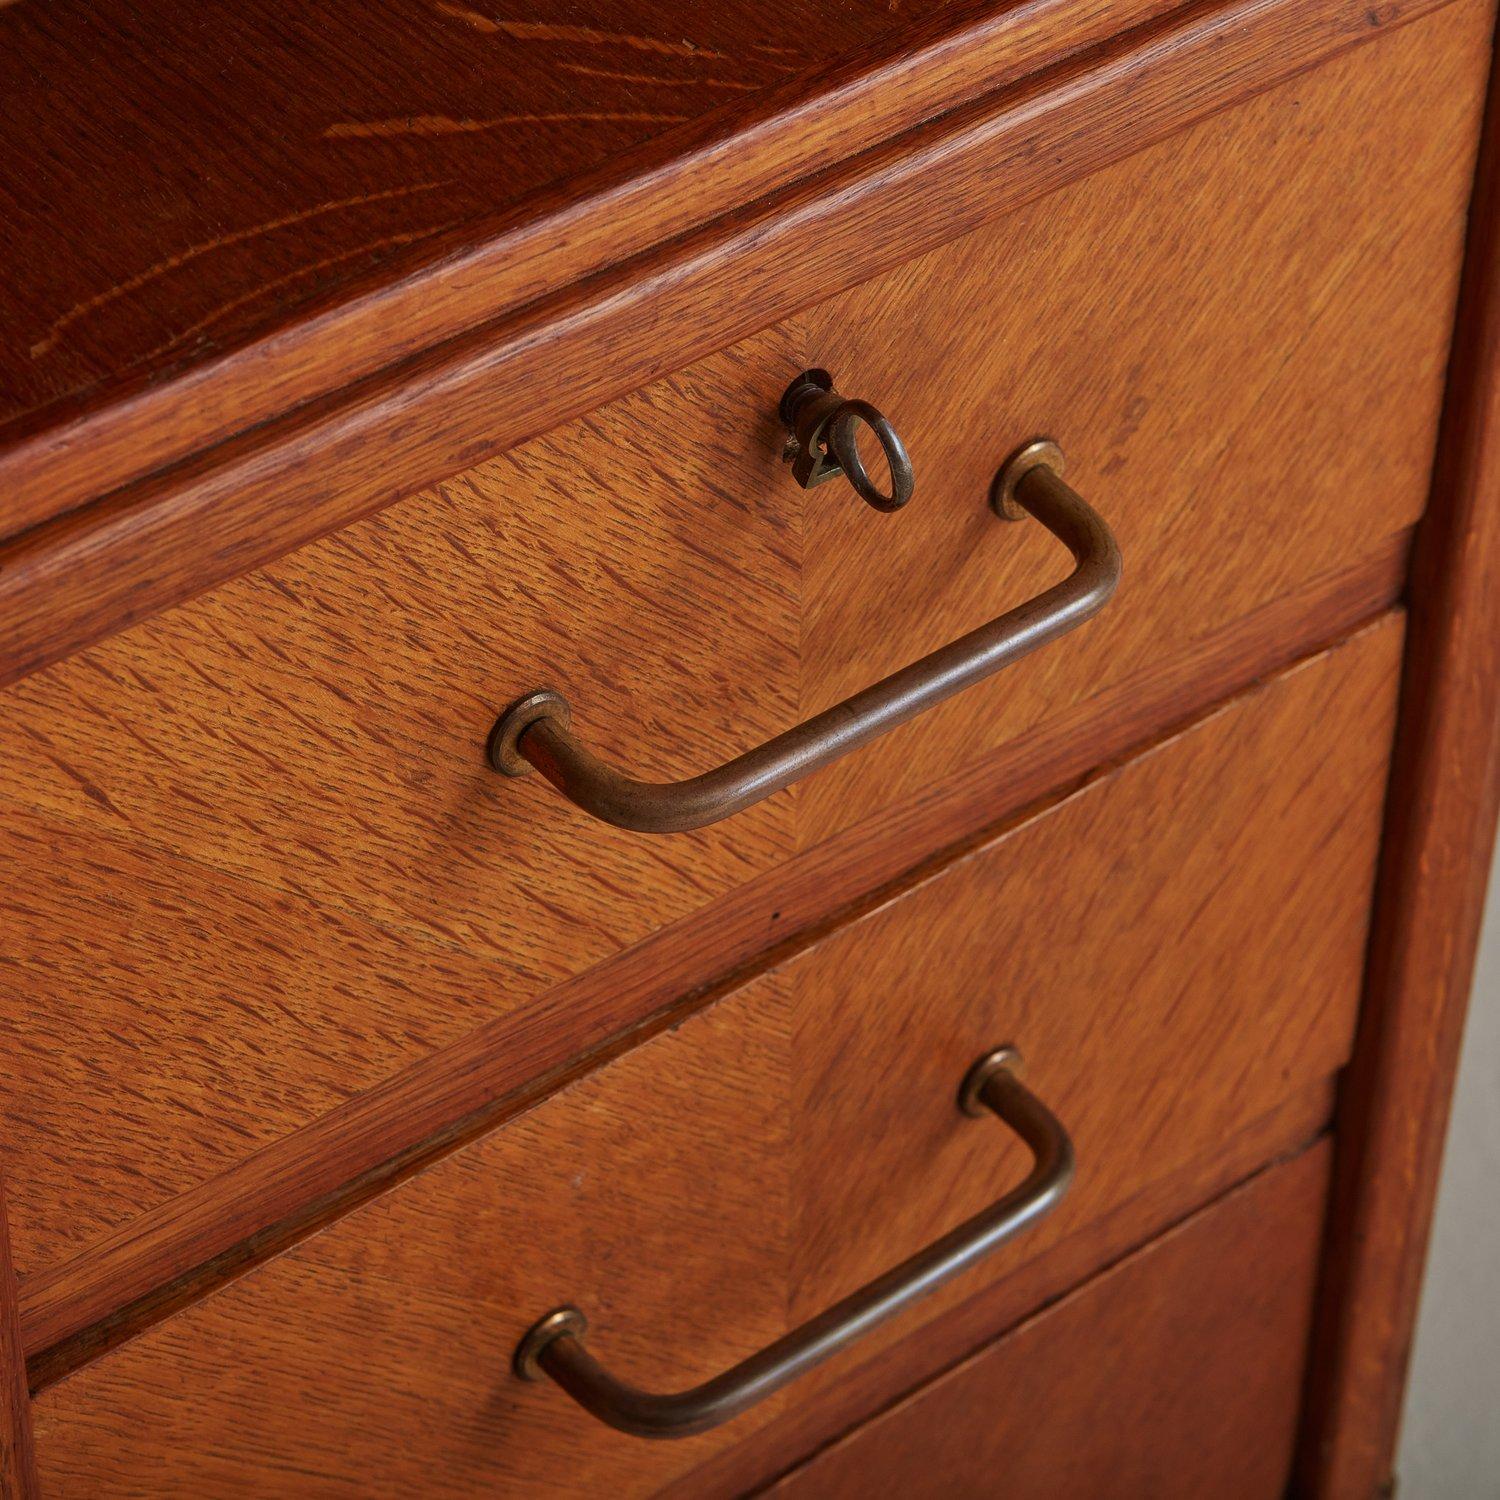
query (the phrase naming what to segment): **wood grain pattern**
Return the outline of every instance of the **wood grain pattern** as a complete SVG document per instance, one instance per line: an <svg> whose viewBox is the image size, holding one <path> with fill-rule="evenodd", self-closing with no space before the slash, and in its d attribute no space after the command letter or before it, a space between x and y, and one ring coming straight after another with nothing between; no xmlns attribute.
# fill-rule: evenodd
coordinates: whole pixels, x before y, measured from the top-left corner
<svg viewBox="0 0 1500 1500"><path fill-rule="evenodd" d="M1326 1145L1263 1174L815 1458L765 1493L828 1500L885 1492L915 1499L1002 1493L1019 1500L1135 1500L1139 1496L1275 1500L1285 1492L1298 1416L1298 1394L1311 1318L1330 1157Z"/></svg>
<svg viewBox="0 0 1500 1500"><path fill-rule="evenodd" d="M7 1133L52 1185L29 1178L16 1238L23 1266L55 1258L323 1112L408 1062L611 955L777 863L792 847L789 805L766 805L722 829L671 842L600 832L586 816L561 817L550 789L497 777L482 754L497 707L543 680L567 688L612 753L630 757L647 743L663 775L684 775L735 736L768 737L795 719L799 497L758 424L701 445L671 445L663 427L684 409L740 413L786 362L773 333L376 519L13 689L3 718L4 860L17 877L4 894L3 1034L28 1083L6 1091ZM609 482L615 498L579 524L574 487Z"/></svg>
<svg viewBox="0 0 1500 1500"><path fill-rule="evenodd" d="M666 1446L630 1441L583 1416L548 1388L511 1386L503 1361L529 1320L560 1300L585 1302L599 1342L639 1379L668 1383L709 1372L718 1338L744 1345L789 1322L905 1252L1001 1189L1019 1166L1016 1148L955 1112L951 1092L978 1037L1012 1036L1031 1053L1031 1078L1069 1122L1088 1167L1066 1205L1016 1253L1030 1260L1163 1179L1196 1171L1290 1096L1310 1092L1340 1065L1352 1026L1401 634L1394 619L1288 674L690 1019L63 1381L37 1403L44 1473L54 1492L130 1493L148 1479L160 1494L277 1483L277 1476L312 1473L327 1492L408 1492L420 1461L425 1492L638 1490L672 1476L737 1435L733 1429ZM1113 926L1098 919L1098 886L1128 866L1147 971L1122 985ZM884 1194L864 1171L847 1194L808 1164L845 1156L851 1130L869 1151L876 1110L892 1142L879 1148ZM914 984L936 908L964 909L972 920L951 938L947 973ZM1215 810L1153 847L1140 826L1183 799ZM240 1376L210 1393L186 1371L215 1367L233 1349ZM1036 877L1070 863L1087 846L1087 873L1053 884ZM599 1117L629 1133L628 1151L592 1136ZM287 1411L284 1392L317 1388L315 1408ZM727 1236L746 1265L711 1272ZM1280 774L1293 746L1308 759L1305 778ZM864 1004L849 994L851 951L858 951ZM925 1316L984 1285L972 1274ZM1263 958L1232 964L1246 951L1270 923ZM851 1042L852 1008L876 1029ZM1003 961L1017 981L997 994L993 974ZM1066 942L1064 969L1048 984L1045 970ZM971 917L996 908L1012 913L995 926ZM1188 910L1200 920L1169 950ZM818 1376L785 1399L810 1400Z"/></svg>
<svg viewBox="0 0 1500 1500"><path fill-rule="evenodd" d="M588 213L610 191L647 203L652 175L717 139L714 115L633 153L624 172L569 163L473 236L388 238L310 269L296 258L417 196L398 148L379 157L399 181L194 245L60 317L189 311L209 261L246 266L247 296L153 389L105 370L20 418L22 441L0 457L40 486L18 494L44 524L0 556L12 676L321 530L428 484L427 493L69 664L29 678L4 841L20 952L0 956L22 1003L6 1012L22 1063L39 1059L40 1090L16 1080L3 1098L15 1166L32 1174L21 1222L23 1343L44 1383L146 1327L137 1343L55 1389L105 1391L83 1428L120 1451L111 1479L154 1493L153 1428L183 1432L182 1490L261 1484L266 1465L348 1486L347 1434L356 1433L405 1493L428 1478L410 1467L429 1428L439 1432L440 1484L537 1483L577 1448L565 1416L466 1402L495 1373L482 1337L451 1384L441 1356L495 1302L501 1320L559 1269L673 1262L689 1236L703 1306L726 1306L706 1368L824 1304L939 1228L984 1167L890 1118L921 1120L939 1065L912 1038L964 1046L999 966L1012 1012L1073 1074L1054 1077L1103 1179L1036 1241L1076 1274L1314 1097L1348 1052L1399 627L1385 621L1343 651L1342 685L1298 694L1278 682L1235 756L1306 753L1309 723L1349 737L1301 782L1202 769L1180 741L1007 829L998 844L924 861L944 828L976 840L1007 809L1289 646L1256 638L1274 617L1303 629L1391 597L1431 450L1464 190L1489 52L1490 0L1361 11L1320 3L1201 4L1043 74L1104 12L1053 5L1070 29L985 85L1022 86L919 124L971 65L943 72L954 38L1000 34L977 6L935 21L912 76L936 89L855 126L861 92L890 60L880 43L833 70L842 81L791 187L790 158L747 143L775 136L801 82L726 126L740 179L781 189L584 288L617 244ZM948 494L889 534L853 508L805 510L775 470L776 430L762 413L792 367L831 364L865 396L912 389L910 435L958 433L978 473L987 414L1059 431L1075 457L1074 478L1121 495L1128 552L1151 560L1112 633L1089 634L986 707L932 722L680 857L619 848L593 863L593 829L573 830L578 860L507 805L454 859L454 835L474 823L471 721L510 695L509 672L547 668L610 715L600 746L636 765L644 747L678 775L751 724L757 738L991 611L1046 564L1014 549L1001 569L953 521L986 477L945 471ZM1480 194L1438 479L1413 581L1416 627L1370 1003L1341 1110L1338 1210L1301 1472L1310 1491L1364 1496L1383 1481L1391 1447L1499 779L1492 530L1476 497L1494 484L1493 183ZM761 1479L907 1371L913 1319L811 1382L759 1425L673 1459ZM183 1336L208 1368L260 1336L261 1296L292 1309L265 1363L294 1391L317 1386L323 1335L353 1373L286 1459L281 1417L243 1384L206 1412L183 1412ZM677 1145L688 1103L669 1100L663 1138L637 1124L671 1087L708 1089L707 1139L746 1118L752 1166L676 1223L621 1189L660 1170L658 1203L699 1192L704 1167ZM48 521L110 476L128 478L335 384L410 360L83 511ZM504 303L543 261L515 258L513 274L483 271L498 234L522 233L530 254L568 218L583 231L545 302ZM432 488L448 472L823 296L821 304L504 458ZM1102 949L1089 918L1120 916L1133 939L1163 923L1191 934L1154 968ZM573 1207L543 1272L481 1253ZM329 139L467 149L485 130L338 131ZM663 1289L590 1284L628 1350L631 1322ZM1153 1079L1153 1102L1124 1113L1095 1080L1112 1061ZM527 1125L549 1115L579 1147L528 1176ZM656 1039L495 1136L484 1132L650 1032ZM1119 155L1283 80L1273 94L1113 169ZM953 1320L1005 1300L973 1279L923 1312ZM371 309L414 295L425 316L381 343ZM903 998L854 1026L868 964ZM8 1478L25 1487L24 1390L11 1402ZM1100 1017L1162 1033L1104 1057ZM604 1483L629 1488L646 1459L601 1448ZM373 333L344 357L320 339L347 313ZM692 1051L738 1058L738 1015L763 1045L742 1074ZM589 17L525 42L597 47ZM1242 913L1264 888L1290 899L1247 935ZM918 127L840 165L859 131ZM728 1295L708 1275L722 1232L735 1240ZM226 403L174 426L198 379ZM1102 852L1049 862L1041 830ZM819 871L862 849L878 857L815 890ZM1097 809L1153 785L1117 830ZM1092 315L1081 327L1058 286L1086 286ZM1214 188L1226 161L1249 163L1229 202ZM475 331L460 309L489 302L505 323ZM1377 33L1396 33L1310 73L1297 73ZM1205 543L1207 491L1230 523ZM1013 220L930 251L1008 207ZM613 1151L626 1163L617 1181L588 1176ZM1101 244L1149 247L1099 266Z"/></svg>
<svg viewBox="0 0 1500 1500"><path fill-rule="evenodd" d="M660 254L584 283L350 388L339 400L313 401L154 478L126 487L86 509L34 528L0 549L0 681L13 678L454 473L1002 214L1435 8L1440 0L1395 0L1375 10L1359 0L1235 0L1224 6L1192 7L1158 29L1132 34L1018 88L961 109L665 247Z"/></svg>
<svg viewBox="0 0 1500 1500"><path fill-rule="evenodd" d="M1485 148L1478 181L1431 511L1421 530L1411 585L1412 622L1364 1019L1340 1107L1341 1144L1312 1397L1300 1473L1307 1493L1361 1500L1389 1479L1442 1151L1500 803L1500 343L1500 74L1492 78Z"/></svg>
<svg viewBox="0 0 1500 1500"><path fill-rule="evenodd" d="M499 1022L509 1058L541 995L776 866L789 852L917 787L887 753L692 838L653 840L597 827L539 781L501 781L479 750L498 706L543 681L565 689L597 750L654 775L684 775L781 729L828 691L866 620L906 655L1041 587L1057 563L1048 539L992 519L983 499L996 447L982 436L1016 382L1008 358L962 422L934 413L940 362L896 383L871 355L849 354L860 392L887 399L957 471L897 517L873 516L839 485L801 495L780 467L774 405L788 374L825 354L831 320L821 311L756 338L11 688L0 728L6 857L19 876L7 902L5 1035L29 1082L0 1096L22 1197L16 1251L27 1274L54 1266L486 1023ZM1413 237L1426 267L1408 266L1397 219L1364 206L1361 236L1380 236L1428 330L1391 315L1381 334L1411 362L1378 388L1365 370L1371 305L1364 242L1341 232L1339 256L1312 235L1304 256L1250 231L1283 218L1277 188L1265 185L1221 249L1230 268L1286 263L1275 362L1244 357L1244 328L1177 274L1177 249L1135 258L1163 298L1206 305L1170 362L1143 374L1149 338L1103 321L1053 387L1038 375L1035 413L1078 414L1083 367L1118 371L1098 416L1100 465L1134 391L1166 379L1166 420L1135 418L1156 456L1208 494L1188 527L1125 459L1107 476L1138 557L1121 627L1087 652L1029 663L935 723L936 753L904 734L898 748L932 785L992 748L1032 756L1032 796L1068 773L1019 737L1106 717L1164 682L1148 659L1158 638L1186 653L1328 571L1380 561L1418 511L1450 268L1432 236ZM1458 214L1464 85L1477 11L1459 7L1152 152L1045 206L1049 246L1118 244L1121 264L1140 234L1121 219L1121 201L1176 202L1222 153L1259 154L1259 174L1319 187L1382 112L1400 135L1440 142L1405 201L1431 227ZM1328 465L1359 499L1336 516L1293 483L1258 493L1266 531L1234 519L1249 500L1229 477L1302 452L1284 440L1280 403L1315 401L1331 423L1368 409L1411 456ZM922 335L947 296L983 304L995 267L1034 268L1038 216L867 287L864 305ZM1196 424L1218 419L1227 402L1190 404L1195 370L1217 382L1236 364L1246 376L1226 460L1200 475ZM917 608L906 593L904 528L931 551L909 574L942 590ZM980 313L945 358L953 372L984 365L965 341L993 324ZM1171 670L1203 702L1215 682L1199 656ZM1316 302L1326 310L1304 364L1291 330ZM842 592L819 557L801 564L805 530L852 581ZM1233 533L1209 569L1199 530ZM877 672L862 650L852 672Z"/></svg>
<svg viewBox="0 0 1500 1500"><path fill-rule="evenodd" d="M271 3L193 7L167 4L20 6L1 18L4 64L0 85L14 106L4 151L7 197L33 211L7 216L0 254L36 273L10 286L0 417L9 422L128 377L160 379L298 320L379 272L399 277L392 256L440 237L445 252L481 233L476 224L645 140L770 88L876 38L899 20L878 0L837 5L801 0L776 10L764 0L670 14L630 0L558 0L515 21L488 5L420 0L361 9L319 2L291 17ZM775 45L777 35L804 39L804 47Z"/></svg>
<svg viewBox="0 0 1500 1500"><path fill-rule="evenodd" d="M1027 1238L1035 1254L1103 1208L1102 1198L1180 1168L1206 1143L1241 1130L1288 1092L1336 1071L1347 1057L1354 1029L1395 707L1401 624L1388 618L1341 648L1281 675L1260 696L1237 700L1179 741L1163 746L888 906L841 930L757 984L785 984L794 992L795 1110L819 1126L793 1135L800 1217L791 1271L793 1315L808 1317L993 1198L1022 1153L996 1154L975 1132L953 1132L919 1105L969 1058L1004 1040L1022 1048L1029 1081L1064 1117L1084 1167L1072 1196ZM837 1375L815 1372L804 1384L804 1400ZM962 1287L929 1298L929 1310L955 1301Z"/></svg>
<svg viewBox="0 0 1500 1500"><path fill-rule="evenodd" d="M1222 1141L1209 1156L1194 1162L1186 1171L1156 1181L1118 1207L1062 1239L1043 1256L1032 1259L843 1374L837 1384L820 1392L818 1402L790 1402L773 1418L661 1491L662 1500L727 1500L757 1490L872 1415L891 1406L973 1354L1031 1312L1068 1293L1100 1268L1108 1267L1234 1187L1264 1165L1296 1155L1322 1133L1333 1118L1334 1079L1328 1079L1288 1099L1241 1134Z"/></svg>
<svg viewBox="0 0 1500 1500"><path fill-rule="evenodd" d="M1015 822L1014 812L1155 740L1168 728L1178 733L1201 694L1216 697L1285 665L1393 601L1404 577L1404 549L1398 548L1366 570L1324 581L1238 623L1235 627L1035 734L1024 736L944 787L932 787L897 811L807 852L618 956L549 991L515 1014L497 1017L150 1212L122 1224L70 1259L27 1275L22 1323L35 1381L46 1382L258 1261L543 1097L562 1079L617 1053L817 937L830 924L894 895ZM90 1200L94 1213L108 1195L101 1190Z"/></svg>
<svg viewBox="0 0 1500 1500"><path fill-rule="evenodd" d="M31 1401L17 1307L17 1287L10 1247L4 1179L0 1175L0 1496L5 1500L36 1500L38 1493L31 1411Z"/></svg>
<svg viewBox="0 0 1500 1500"><path fill-rule="evenodd" d="M145 471L594 272L1168 8L1171 0L1054 0L1026 6L972 1L905 12L890 3L742 0L701 15L618 1L555 4L518 22L481 5L406 2L369 12L324 4L290 19L267 4L192 10L167 2L150 7L98 6L26 7L5 18L7 98L31 100L45 79L47 106L33 111L50 198L40 201L35 177L9 183L21 211L7 221L7 249L45 272L11 293L17 340L1 357L0 488L7 496L6 531L32 524ZM143 96L155 103L133 131L94 128L138 110ZM16 178L40 148L34 137L5 154Z"/></svg>
<svg viewBox="0 0 1500 1500"><path fill-rule="evenodd" d="M975 321L942 356L898 372L854 350L857 385L930 435L927 452L954 451L956 472L898 517L877 516L833 486L804 496L784 475L773 406L790 372L825 355L832 321L823 311L781 326L12 688L0 727L7 856L19 873L4 977L12 1045L42 1083L3 1104L30 1189L17 1220L18 1253L28 1273L56 1264L485 1022L528 1024L539 996L759 875L863 813L947 778L979 751L1103 715L1205 666L1159 666L1328 572L1386 559L1419 508L1451 269L1439 257L1411 267L1384 211L1334 253L1293 222L1264 245L1251 230L1281 221L1280 178L1315 188L1376 135L1371 117L1436 144L1405 198L1429 230L1411 240L1432 256L1434 227L1456 217L1466 76L1480 12L1460 6L1143 156L1017 222L865 289L863 307L929 346L934 307L962 301ZM1159 298L1205 304L1168 367L1152 366L1153 326L1101 323L1055 387L1038 378L1037 413L1079 411L1082 366L1107 374L1099 431L1134 421L1146 471L1198 451L1197 432L1233 404L1188 379L1198 362L1245 375L1222 465L1198 476L1192 510L1164 511L1152 471L1133 481L1128 442L1109 476L1142 575L1127 585L1136 612L1086 653L1038 659L880 755L691 839L654 840L598 828L539 783L496 778L479 750L497 707L540 682L562 687L599 752L657 776L683 776L778 731L828 693L866 622L907 655L1038 589L1058 563L1049 539L992 519L983 499L996 448L983 437L1015 386L1010 358L976 359L996 266L1034 275L1033 236L1067 252L1119 227L1121 202L1189 202L1217 157L1256 154L1259 190L1221 251L1241 268L1282 262L1281 319L1258 317L1269 356L1245 357L1246 327L1182 275L1175 246L1135 258ZM1399 442L1326 467L1359 501L1337 511L1291 483L1247 496L1240 466L1263 478L1291 454L1267 386L1342 423L1364 409ZM1379 235L1431 326L1374 320L1411 358L1375 389L1365 365L1372 308L1363 237ZM972 402L934 408L943 373L998 370ZM1157 378L1170 381L1162 418L1123 414ZM1211 242L1212 192L1190 224ZM1325 308L1316 338L1300 326L1312 303ZM840 570L809 554L803 577L804 530ZM1226 535L1207 564L1200 531ZM1318 149L1276 123L1290 113ZM929 550L915 566L903 527ZM612 499L579 511L580 490ZM862 644L852 670L877 673ZM910 579L938 594L913 601ZM1253 497L1262 525L1240 519Z"/></svg>
<svg viewBox="0 0 1500 1500"><path fill-rule="evenodd" d="M643 1444L589 1421L510 1374L509 1354L530 1320L572 1295L579 1267L594 1266L610 1281L605 1299L590 1299L593 1324L643 1379L712 1374L783 1331L784 1240L790 1221L786 1172L786 1033L776 1007L751 1002L728 1013L712 1010L641 1048L346 1221L91 1367L38 1401L39 1452L48 1495L226 1495L260 1493L414 1495L639 1493L644 1479L690 1461L692 1444ZM156 1407L153 1434L126 1435L138 1400Z"/></svg>
<svg viewBox="0 0 1500 1500"><path fill-rule="evenodd" d="M1425 502L1443 390L1491 31L1489 4L1454 9L1329 65L810 311L805 338L812 359L896 420L917 467L918 497L893 525L859 508L810 502L804 523L802 714L821 710L1062 578L1067 561L1039 528L1005 527L977 503L1007 453L1040 432L1063 443L1070 481L1108 519L1125 557L1124 580L1107 609L1085 628L814 777L799 792L798 839L805 846L892 804L1146 660L1349 561L1418 519Z"/></svg>

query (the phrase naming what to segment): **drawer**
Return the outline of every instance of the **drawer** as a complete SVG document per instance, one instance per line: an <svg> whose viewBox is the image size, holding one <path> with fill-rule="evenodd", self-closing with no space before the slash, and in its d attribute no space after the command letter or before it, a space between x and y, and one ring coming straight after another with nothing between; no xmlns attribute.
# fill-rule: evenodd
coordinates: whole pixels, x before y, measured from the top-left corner
<svg viewBox="0 0 1500 1500"><path fill-rule="evenodd" d="M1322 604L1371 571L1390 598L1429 469L1488 36L1488 8L1460 2L528 445L17 684L0 714L0 856L14 874L0 1015L24 1090L0 1093L22 1271L51 1266L485 1024L526 1025L544 994L674 922L716 920L720 902L845 828L983 771L983 819L1004 814L1012 761L1043 786L1065 748L1076 775L1099 735L1149 701L1148 735L1201 702L1206 663L1231 682L1278 602L1295 595L1299 638L1316 642ZM483 744L500 707L538 685L566 694L580 738L601 756L650 777L681 778L747 749L1056 582L1067 563L1041 526L997 521L985 495L1006 450L1048 431L1123 544L1126 580L1103 616L997 677L722 825L660 839L610 828L571 807L539 777L509 781L485 767ZM898 514L877 514L838 483L798 490L782 465L777 401L792 375L813 365L888 412L915 459L918 495ZM1403 193L1368 192L1369 180L1401 180Z"/></svg>
<svg viewBox="0 0 1500 1500"><path fill-rule="evenodd" d="M1423 511L1443 387L1491 11L1463 6L1326 67L826 303L807 316L816 360L891 413L919 465L919 503L888 527L834 505L810 506L804 528L802 709L818 710L1062 576L1056 545L1034 525L998 537L978 504L1007 448L1037 432L1052 435L1065 451L1070 482L1101 509L1125 556L1120 591L1095 621L807 782L799 804L798 840L809 844L954 774L986 752L1017 759L1054 725L1103 721L1269 602L1370 561ZM1423 202L1396 207L1378 184L1411 176ZM1426 77L1432 48L1456 69L1445 84Z"/></svg>
<svg viewBox="0 0 1500 1500"><path fill-rule="evenodd" d="M35 1408L43 1474L51 1494L296 1492L374 1494L643 1492L681 1476L791 1407L821 1401L867 1354L1003 1273L1032 1276L1027 1300L1041 1296L1051 1262L1076 1263L1078 1240L1108 1217L1120 1250L1192 1207L1205 1175L1257 1129L1270 1155L1306 1138L1270 1140L1261 1122L1330 1078L1347 1058L1357 1003L1402 635L1393 617L1257 689L1146 755L1115 769L484 1137L40 1394ZM655 1443L613 1432L550 1385L516 1381L507 1364L525 1328L553 1306L577 1302L592 1320L588 1346L634 1381L669 1390L715 1374L856 1289L1015 1186L1025 1152L996 1122L967 1120L955 1107L957 1085L974 1057L1007 1042L1027 1056L1026 1081L1071 1131L1080 1163L1076 1184L1052 1214L995 1257L736 1422L681 1442Z"/></svg>
<svg viewBox="0 0 1500 1500"><path fill-rule="evenodd" d="M785 1500L835 1500L881 1492L912 1499L1003 1494L1010 1500L1166 1500L1211 1495L1229 1500L1275 1500L1287 1491L1312 1312L1330 1155L1326 1144L1267 1171L819 1455L765 1492Z"/></svg>
<svg viewBox="0 0 1500 1500"><path fill-rule="evenodd" d="M675 744L662 768L683 775L738 734L767 737L796 718L796 494L749 414L766 388L785 384L774 334L530 445L10 689L0 720L0 860L14 875L1 944L2 1029L27 1086L3 1101L17 1258L23 1269L50 1262L565 978L783 860L793 845L786 799L750 810L731 824L665 842L607 828L495 775L483 760L486 730L515 684L551 679L620 725L622 755L642 709ZM729 412L719 438L657 452L658 409Z"/></svg>

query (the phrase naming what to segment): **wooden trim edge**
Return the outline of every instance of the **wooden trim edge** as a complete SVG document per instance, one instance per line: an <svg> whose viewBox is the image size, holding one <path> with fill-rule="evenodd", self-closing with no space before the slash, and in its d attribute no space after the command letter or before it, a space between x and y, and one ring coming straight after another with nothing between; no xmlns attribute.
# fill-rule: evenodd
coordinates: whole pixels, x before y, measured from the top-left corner
<svg viewBox="0 0 1500 1500"><path fill-rule="evenodd" d="M1118 31L1109 7L1083 0L965 0L901 26L864 49L613 157L584 175L538 192L496 217L469 224L399 255L369 284L287 326L166 381L144 377L118 387L103 406L85 396L52 405L0 429L0 490L8 499L0 536L11 536L357 380L601 272L967 102L1055 64ZM1135 25L1182 6L1185 0L1135 0Z"/></svg>
<svg viewBox="0 0 1500 1500"><path fill-rule="evenodd" d="M1176 737L1270 675L1347 639L1394 604L1406 579L1407 537L1403 533L1364 567L1323 580L1248 617L1220 635L1182 651L1154 680L1130 682L1079 707L1072 723L1014 742L955 781L817 847L600 966L558 986L521 1018L491 1022L63 1262L23 1278L21 1321L33 1389L40 1389L320 1228L741 983L809 946L831 928L904 893L1009 828L1033 817L1128 759ZM913 864L909 850L941 850Z"/></svg>
<svg viewBox="0 0 1500 1500"><path fill-rule="evenodd" d="M0 1500L36 1500L39 1495L26 1364L17 1310L17 1288L11 1255L3 1175L0 1178Z"/></svg>
<svg viewBox="0 0 1500 1500"><path fill-rule="evenodd" d="M1308 1411L1299 1460L1299 1494L1368 1500L1391 1478L1402 1398L1500 801L1500 288L1500 68L1492 74L1431 502L1414 554L1402 699L1361 1028L1340 1099L1337 1169Z"/></svg>
<svg viewBox="0 0 1500 1500"><path fill-rule="evenodd" d="M1449 0L1392 0L1375 10L1361 0L1216 0L1200 4L948 115L671 246L370 380L0 545L0 684L8 682L637 387L1274 85L1353 46L1439 9Z"/></svg>

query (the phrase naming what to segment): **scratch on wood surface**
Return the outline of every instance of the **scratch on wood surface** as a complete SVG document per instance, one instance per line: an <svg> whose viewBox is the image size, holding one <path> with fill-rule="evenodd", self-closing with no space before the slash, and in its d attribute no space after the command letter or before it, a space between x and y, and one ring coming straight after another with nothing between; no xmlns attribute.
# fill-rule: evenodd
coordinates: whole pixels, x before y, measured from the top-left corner
<svg viewBox="0 0 1500 1500"><path fill-rule="evenodd" d="M509 20L490 17L463 6L438 0L437 10L463 21L482 32L507 35L519 40L567 42L580 42L596 45L617 45L658 54L709 59L729 60L724 54L698 46L687 40L676 41L626 33L616 33L578 25Z"/></svg>
<svg viewBox="0 0 1500 1500"><path fill-rule="evenodd" d="M32 358L42 357L55 347L68 327L86 315L205 254L338 210L405 196L446 186L446 180L420 183L327 202L198 243L155 263L133 276L75 305L53 322L44 337L32 345L30 351Z"/></svg>
<svg viewBox="0 0 1500 1500"><path fill-rule="evenodd" d="M465 221L459 218L426 229L385 236L301 267L273 280L258 284L252 291L225 302L203 317L175 333L171 338L140 356L138 362L147 362L168 352L240 307L257 301L267 294L320 271L375 251L411 243L437 235Z"/></svg>
<svg viewBox="0 0 1500 1500"><path fill-rule="evenodd" d="M622 72L589 66L584 64L563 62L557 65L558 70L624 82L666 86L705 88L724 88L738 90L756 91L761 85L748 82L702 78L668 78L657 75Z"/></svg>
<svg viewBox="0 0 1500 1500"><path fill-rule="evenodd" d="M516 113L484 119L459 119L439 115L406 116L388 120L337 122L324 130L325 138L386 137L405 135L434 136L484 131L509 125L592 121L607 122L628 121L658 123L674 123L689 120L693 116L678 114L607 112Z"/></svg>

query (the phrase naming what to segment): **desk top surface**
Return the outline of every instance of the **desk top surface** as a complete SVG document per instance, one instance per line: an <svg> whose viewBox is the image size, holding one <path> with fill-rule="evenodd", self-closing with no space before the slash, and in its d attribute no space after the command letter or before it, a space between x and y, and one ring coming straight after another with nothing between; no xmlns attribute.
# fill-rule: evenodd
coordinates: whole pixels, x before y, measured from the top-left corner
<svg viewBox="0 0 1500 1500"><path fill-rule="evenodd" d="M0 296L0 442L127 389L159 382L468 242L551 186L577 180L649 141L738 115L765 93L888 34L918 9L898 0L716 0L707 4L663 4L645 0L365 0L14 0L0 3L0 263L8 269Z"/></svg>

